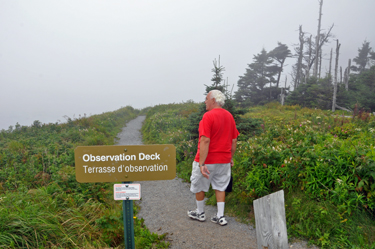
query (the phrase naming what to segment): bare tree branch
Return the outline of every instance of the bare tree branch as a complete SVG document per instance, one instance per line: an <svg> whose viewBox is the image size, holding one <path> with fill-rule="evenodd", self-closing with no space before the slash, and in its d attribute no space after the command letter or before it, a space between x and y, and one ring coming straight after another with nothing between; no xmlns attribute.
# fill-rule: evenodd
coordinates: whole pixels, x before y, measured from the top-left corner
<svg viewBox="0 0 375 249"><path fill-rule="evenodd" d="M341 107L336 104L335 103L335 107L339 109L344 110L351 113L353 111L346 108L342 107Z"/></svg>

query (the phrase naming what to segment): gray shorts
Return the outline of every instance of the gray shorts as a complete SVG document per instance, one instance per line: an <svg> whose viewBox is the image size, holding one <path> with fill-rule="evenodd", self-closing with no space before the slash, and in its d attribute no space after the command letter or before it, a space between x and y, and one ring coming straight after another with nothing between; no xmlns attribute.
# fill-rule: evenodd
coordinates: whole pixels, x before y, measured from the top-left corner
<svg viewBox="0 0 375 249"><path fill-rule="evenodd" d="M230 181L231 173L231 168L230 163L224 164L206 164L207 168L210 173L209 175L209 179L205 178L200 171L199 163L194 160L192 167L191 183L190 192L197 193L203 191L208 192L211 183L213 190L225 191Z"/></svg>

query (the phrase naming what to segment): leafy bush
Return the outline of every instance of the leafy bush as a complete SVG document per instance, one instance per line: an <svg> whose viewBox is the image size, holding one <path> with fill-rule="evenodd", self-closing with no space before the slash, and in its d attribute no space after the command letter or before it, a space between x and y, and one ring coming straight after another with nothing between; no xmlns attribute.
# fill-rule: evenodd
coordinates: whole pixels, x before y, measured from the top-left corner
<svg viewBox="0 0 375 249"><path fill-rule="evenodd" d="M284 188L286 193L288 234L294 237L301 237L324 248L369 248L375 240L375 169L375 118L363 112L357 112L354 116L346 117L341 111L334 115L329 111L316 110L295 106L282 106L271 102L265 106L251 108L240 118L245 119L260 120L261 131L246 139L239 141L234 159L235 165L232 169L234 181L233 192L227 195L226 204L226 212L241 216L243 221L248 221L252 214L251 206L253 200ZM162 143L173 140L177 146L178 162L177 168L179 176L189 182L191 171L191 163L194 159L197 141L190 139L195 135L176 136L175 130L186 129L189 120L178 115L183 109L196 111L196 108L181 104L177 106L167 105L151 110L146 122L155 123L157 117L166 117L163 122L175 123L173 128L163 127L162 122L158 123L160 137L155 137L154 143ZM209 191L206 195L210 204L216 203L213 191ZM150 130L144 130L144 136L148 136ZM181 123L177 123L173 119L179 119Z"/></svg>

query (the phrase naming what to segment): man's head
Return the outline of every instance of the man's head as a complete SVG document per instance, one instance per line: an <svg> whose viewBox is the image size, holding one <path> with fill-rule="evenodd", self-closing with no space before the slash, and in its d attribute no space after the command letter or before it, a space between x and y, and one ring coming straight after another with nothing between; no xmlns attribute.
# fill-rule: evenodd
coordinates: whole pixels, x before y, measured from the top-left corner
<svg viewBox="0 0 375 249"><path fill-rule="evenodd" d="M223 106L225 102L225 96L221 91L217 90L212 90L207 94L205 102L206 106L206 110L209 111L215 108L219 108Z"/></svg>

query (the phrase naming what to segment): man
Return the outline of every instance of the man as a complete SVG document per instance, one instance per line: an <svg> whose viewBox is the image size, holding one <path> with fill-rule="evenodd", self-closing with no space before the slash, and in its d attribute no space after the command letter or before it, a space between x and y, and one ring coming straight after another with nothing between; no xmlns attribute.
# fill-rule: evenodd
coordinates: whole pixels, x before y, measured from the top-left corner
<svg viewBox="0 0 375 249"><path fill-rule="evenodd" d="M188 216L193 219L200 221L206 221L204 209L204 200L205 194L209 189L210 183L215 192L217 203L217 214L211 218L212 222L219 224L223 226L227 224L224 214L225 202L225 191L230 181L231 175L231 168L233 165L233 158L236 148L237 138L239 133L232 115L226 110L222 108L225 101L225 97L223 93L217 90L212 90L207 94L205 102L207 110L199 124L199 135L198 150L193 164L193 168L191 178L191 186L190 191L196 194L197 209L193 211L188 211Z"/></svg>

